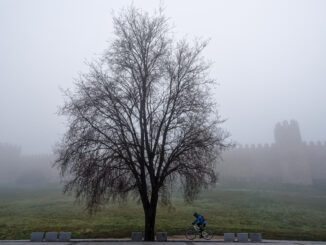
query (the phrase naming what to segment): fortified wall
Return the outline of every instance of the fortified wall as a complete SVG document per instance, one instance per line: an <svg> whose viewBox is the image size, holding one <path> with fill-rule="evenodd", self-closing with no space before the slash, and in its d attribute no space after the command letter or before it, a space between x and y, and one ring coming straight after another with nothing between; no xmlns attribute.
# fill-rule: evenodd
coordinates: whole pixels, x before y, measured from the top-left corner
<svg viewBox="0 0 326 245"><path fill-rule="evenodd" d="M41 184L59 182L59 175L58 170L52 167L54 160L54 155L23 155L20 147L8 144L0 143L0 185L5 184L35 184L39 185Z"/></svg>
<svg viewBox="0 0 326 245"><path fill-rule="evenodd" d="M271 144L245 145L238 145L233 149L223 154L223 162L219 165L220 179L253 182L260 182L311 185L326 186L326 142L311 142L307 143L302 140L298 123L293 120L289 122L285 121L281 123L277 123L274 129L274 135L275 143Z"/></svg>

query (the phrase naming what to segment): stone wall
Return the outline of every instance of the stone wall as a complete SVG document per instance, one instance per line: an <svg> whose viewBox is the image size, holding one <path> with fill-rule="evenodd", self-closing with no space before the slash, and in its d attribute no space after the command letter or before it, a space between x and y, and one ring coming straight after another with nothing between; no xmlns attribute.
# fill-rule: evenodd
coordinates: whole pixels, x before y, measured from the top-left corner
<svg viewBox="0 0 326 245"><path fill-rule="evenodd" d="M308 185L317 184L326 184L326 142L311 142L307 143L302 141L299 126L297 122L293 120L289 122L285 121L281 123L276 124L274 131L275 143L271 144L245 145L238 145L233 149L223 154L223 161L218 167L221 179L234 179L242 181L261 182L271 182Z"/></svg>

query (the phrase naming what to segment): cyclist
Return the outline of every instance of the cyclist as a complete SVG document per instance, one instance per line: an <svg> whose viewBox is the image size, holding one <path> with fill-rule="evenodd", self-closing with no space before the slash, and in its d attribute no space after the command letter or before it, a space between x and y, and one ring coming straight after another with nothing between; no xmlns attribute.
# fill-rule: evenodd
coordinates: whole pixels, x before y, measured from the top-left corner
<svg viewBox="0 0 326 245"><path fill-rule="evenodd" d="M196 212L192 215L197 219L191 224L195 225L196 223L199 228L200 230L200 238L203 238L202 233L206 224L205 218Z"/></svg>

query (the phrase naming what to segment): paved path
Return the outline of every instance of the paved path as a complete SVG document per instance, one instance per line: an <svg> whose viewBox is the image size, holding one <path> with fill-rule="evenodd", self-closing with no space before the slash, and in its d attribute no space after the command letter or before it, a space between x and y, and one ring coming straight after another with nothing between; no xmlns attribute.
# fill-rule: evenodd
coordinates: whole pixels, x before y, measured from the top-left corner
<svg viewBox="0 0 326 245"><path fill-rule="evenodd" d="M246 243L241 243L237 242L231 243L232 242L225 243L222 239L207 241L195 241L173 240L169 240L166 242L133 242L129 240L120 240L98 239L73 239L69 242L43 242L33 243L28 240L0 240L0 245L32 245L30 244L48 245L102 245L106 244L111 245L208 245L213 243L220 245L241 245L239 244L246 245L251 244L250 242ZM301 241L295 241L267 240L263 240L263 242L256 242L252 244L259 245L326 245L326 242Z"/></svg>

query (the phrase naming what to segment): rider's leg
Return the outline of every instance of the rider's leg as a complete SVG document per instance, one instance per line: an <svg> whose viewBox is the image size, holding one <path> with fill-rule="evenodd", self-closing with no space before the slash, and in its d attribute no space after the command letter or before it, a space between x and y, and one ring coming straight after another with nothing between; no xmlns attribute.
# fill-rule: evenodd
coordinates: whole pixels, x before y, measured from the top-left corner
<svg viewBox="0 0 326 245"><path fill-rule="evenodd" d="M200 228L200 233L202 238L204 236L202 235L205 227L206 227L206 224L202 224Z"/></svg>
<svg viewBox="0 0 326 245"><path fill-rule="evenodd" d="M203 225L201 224L199 225L200 231L200 238L203 238L202 231L203 233Z"/></svg>

